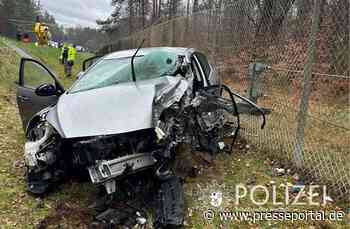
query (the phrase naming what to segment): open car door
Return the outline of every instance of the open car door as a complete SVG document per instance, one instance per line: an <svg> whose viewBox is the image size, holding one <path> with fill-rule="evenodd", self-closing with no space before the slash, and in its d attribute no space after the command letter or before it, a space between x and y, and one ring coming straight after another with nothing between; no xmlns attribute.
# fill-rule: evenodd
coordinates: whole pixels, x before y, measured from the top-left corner
<svg viewBox="0 0 350 229"><path fill-rule="evenodd" d="M97 62L102 56L95 56L90 58L89 58L83 61L82 67L82 71L84 72L91 66Z"/></svg>
<svg viewBox="0 0 350 229"><path fill-rule="evenodd" d="M17 102L19 110L20 115L22 120L24 130L26 130L29 122L36 113L49 106L56 103L60 95L64 93L64 89L55 76L49 69L39 62L33 59L23 58L21 59L20 68L18 85L17 92Z"/></svg>

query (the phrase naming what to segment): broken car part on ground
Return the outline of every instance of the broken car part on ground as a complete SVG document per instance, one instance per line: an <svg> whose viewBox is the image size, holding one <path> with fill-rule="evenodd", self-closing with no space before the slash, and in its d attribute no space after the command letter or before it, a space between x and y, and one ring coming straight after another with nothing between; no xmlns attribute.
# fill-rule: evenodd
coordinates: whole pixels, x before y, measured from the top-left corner
<svg viewBox="0 0 350 229"><path fill-rule="evenodd" d="M95 219L105 224L145 224L146 215L132 208L124 219L117 208L113 208L108 204L123 197L137 196L148 189L152 193L146 197L152 196L156 215L154 224L158 228L182 225L184 216L181 180L173 169L177 149L179 145L187 144L193 149L215 154L223 150L231 151L240 127L240 114L262 115L264 127L265 121L264 111L247 99L233 92L227 87L221 84L221 80L202 53L186 48L143 48L145 49L115 52L104 57L98 57L97 61L82 73L70 89L65 91L54 75L43 64L31 59L22 59L18 84L17 101L27 138L24 155L27 171L28 192L39 194L45 193L56 184L78 174L90 177L92 183L104 188L102 199L97 207L101 213ZM124 187L131 185L134 195ZM224 143L231 138L230 144ZM241 102L236 102L237 97Z"/></svg>

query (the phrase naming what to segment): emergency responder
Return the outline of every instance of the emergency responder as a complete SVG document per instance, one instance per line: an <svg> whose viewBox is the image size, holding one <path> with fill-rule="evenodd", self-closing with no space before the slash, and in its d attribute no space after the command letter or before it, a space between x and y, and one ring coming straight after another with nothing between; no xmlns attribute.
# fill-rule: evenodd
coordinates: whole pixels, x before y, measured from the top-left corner
<svg viewBox="0 0 350 229"><path fill-rule="evenodd" d="M76 52L77 54L76 47L73 43L73 45L69 46L68 51L68 56L67 61L65 67L66 72L65 72L67 77L70 77L72 74L72 68L73 68L76 57Z"/></svg>
<svg viewBox="0 0 350 229"><path fill-rule="evenodd" d="M49 28L46 24L41 22L39 16L37 16L36 21L34 28L34 32L36 36L37 41L36 44L37 46L42 45L47 45L49 40L51 39L51 34L49 30Z"/></svg>
<svg viewBox="0 0 350 229"><path fill-rule="evenodd" d="M42 33L42 44L44 45L48 45L48 43L51 38L51 34L48 27L47 26L43 26L42 29L43 30Z"/></svg>
<svg viewBox="0 0 350 229"><path fill-rule="evenodd" d="M69 48L67 44L64 44L61 49L61 54L59 59L62 65L65 65L67 61L68 57L68 50Z"/></svg>
<svg viewBox="0 0 350 229"><path fill-rule="evenodd" d="M40 29L41 25L40 18L38 15L36 18L36 22L34 28L34 32L36 36L37 41L36 45L39 45L40 39L41 41Z"/></svg>

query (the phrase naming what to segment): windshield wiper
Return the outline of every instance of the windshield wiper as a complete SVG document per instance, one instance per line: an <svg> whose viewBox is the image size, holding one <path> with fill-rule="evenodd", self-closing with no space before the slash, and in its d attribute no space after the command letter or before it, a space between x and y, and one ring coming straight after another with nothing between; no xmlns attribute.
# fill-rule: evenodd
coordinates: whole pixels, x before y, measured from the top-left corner
<svg viewBox="0 0 350 229"><path fill-rule="evenodd" d="M133 56L132 55L131 62L132 78L135 83L136 81L136 79L134 65L134 59L136 56L138 52L141 48L142 47L145 40L146 39L143 39L140 45L137 49Z"/></svg>

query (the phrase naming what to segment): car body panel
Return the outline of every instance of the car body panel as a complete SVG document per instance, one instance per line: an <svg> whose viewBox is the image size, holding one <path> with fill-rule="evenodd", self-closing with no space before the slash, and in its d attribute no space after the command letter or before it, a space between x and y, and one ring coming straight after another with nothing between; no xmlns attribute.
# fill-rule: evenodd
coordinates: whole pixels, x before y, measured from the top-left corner
<svg viewBox="0 0 350 229"><path fill-rule="evenodd" d="M62 128L64 134L66 138L84 137L91 136L115 134L148 128L150 127L152 118L152 104L155 90L153 85L140 85L137 87L131 83L120 86L119 85L92 90L71 94L64 94L59 100L56 107L58 120Z"/></svg>
<svg viewBox="0 0 350 229"><path fill-rule="evenodd" d="M153 103L155 99L164 89L175 85L179 85L180 77L162 77L156 79L141 81L136 83L132 82L124 83L102 88L75 93L66 93L62 95L57 104L47 115L47 121L61 132L62 137L67 138L87 137L92 136L119 134L153 127L152 119L153 115ZM187 88L186 84L178 94L176 96L181 98Z"/></svg>
<svg viewBox="0 0 350 229"><path fill-rule="evenodd" d="M49 69L39 62L33 59L25 58L21 59L20 67L19 78L16 97L17 97L17 103L23 126L24 130L26 130L28 125L30 121L35 115L37 113L49 106L56 103L60 97L58 95L48 96L38 96L35 92L35 88L31 88L26 86L24 82L26 78L31 77L25 70L26 63L32 64L38 68L40 68L40 71L45 72L46 77L53 79L55 83L56 88L62 92L63 92L63 88L58 81L56 77Z"/></svg>

